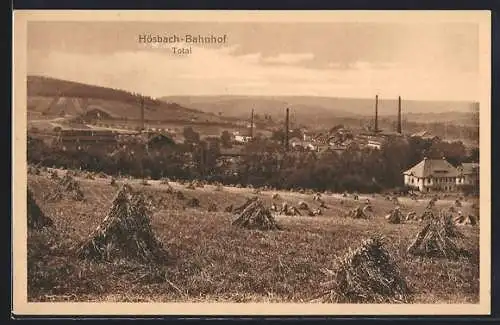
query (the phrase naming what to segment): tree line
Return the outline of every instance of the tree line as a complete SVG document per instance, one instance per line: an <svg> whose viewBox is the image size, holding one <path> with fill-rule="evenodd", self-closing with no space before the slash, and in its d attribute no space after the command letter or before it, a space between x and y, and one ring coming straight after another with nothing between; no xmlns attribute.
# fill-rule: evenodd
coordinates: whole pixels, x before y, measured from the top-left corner
<svg viewBox="0 0 500 325"><path fill-rule="evenodd" d="M140 144L131 144L127 147L96 145L85 150L67 149L47 145L39 142L28 143L28 163L44 166L86 170L114 175L125 175L156 179L166 177L179 180L205 179L224 183L272 187L285 189L298 188L307 188L340 192L347 191L351 192L370 193L404 188L402 172L421 161L424 157L440 159L445 156L449 162L456 166L464 162L479 162L479 148L468 151L461 142L432 141L419 138L393 139L384 144L380 150L366 149L353 144L341 153L330 151L321 153L306 151L284 151L281 142L265 138L257 138L253 141L240 147L240 155L224 158L223 151L232 146L228 132L223 132L220 137L201 139L199 134L189 127L184 129L185 142L169 146L156 145L151 147Z"/></svg>
<svg viewBox="0 0 500 325"><path fill-rule="evenodd" d="M27 90L29 96L59 96L66 97L89 98L95 98L140 104L141 100L143 100L144 104L153 106L158 105L162 102L152 97L120 89L90 85L82 83L57 79L39 76L29 76Z"/></svg>

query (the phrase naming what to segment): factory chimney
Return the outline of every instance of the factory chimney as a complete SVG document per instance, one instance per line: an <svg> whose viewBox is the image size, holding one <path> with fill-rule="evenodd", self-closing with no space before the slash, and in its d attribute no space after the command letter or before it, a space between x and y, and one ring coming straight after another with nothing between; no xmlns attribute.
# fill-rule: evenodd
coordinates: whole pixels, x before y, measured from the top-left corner
<svg viewBox="0 0 500 325"><path fill-rule="evenodd" d="M378 95L376 95L375 102L375 114L374 127L374 131L375 133L378 132Z"/></svg>
<svg viewBox="0 0 500 325"><path fill-rule="evenodd" d="M398 114L397 129L397 133L401 134L402 132L401 112L401 96L399 96L398 99Z"/></svg>
<svg viewBox="0 0 500 325"><path fill-rule="evenodd" d="M254 109L252 109L251 114L251 118L250 135L251 139L253 139L254 133Z"/></svg>
<svg viewBox="0 0 500 325"><path fill-rule="evenodd" d="M287 106L286 111L285 125L285 129L284 142L285 150L288 150L289 146L289 109Z"/></svg>
<svg viewBox="0 0 500 325"><path fill-rule="evenodd" d="M140 99L140 124L141 130L142 132L145 128L144 117L144 98L141 94Z"/></svg>

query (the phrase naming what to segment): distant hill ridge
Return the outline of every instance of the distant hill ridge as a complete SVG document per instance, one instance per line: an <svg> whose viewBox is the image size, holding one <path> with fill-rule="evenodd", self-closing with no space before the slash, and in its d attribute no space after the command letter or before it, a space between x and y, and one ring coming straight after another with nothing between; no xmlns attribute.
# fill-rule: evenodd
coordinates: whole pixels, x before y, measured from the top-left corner
<svg viewBox="0 0 500 325"><path fill-rule="evenodd" d="M97 98L111 100L116 100L124 102L139 102L138 96L128 91L106 87L91 85L83 83L42 76L28 76L27 81L27 96L57 96L64 97L87 98ZM159 104L159 101L149 98L145 98L145 103L150 104Z"/></svg>
<svg viewBox="0 0 500 325"><path fill-rule="evenodd" d="M259 115L270 115L275 122L284 119L284 111L287 106L291 108L291 120L295 123L318 126L338 123L341 118L365 120L373 118L375 99L302 96L256 96L222 95L220 96L167 96L156 99L149 97L144 97L145 111L145 119L162 120L166 119L207 121L217 123L233 123L237 120L248 121L252 108ZM42 76L27 76L28 110L43 111L45 107L58 106L53 113L64 110L72 114L79 114L91 105L109 111L115 116L138 120L140 103L139 95L128 91ZM473 102L433 101L419 101L402 99L402 111L403 119L421 123L451 121L456 124L471 125L478 121L478 104ZM386 118L394 119L397 113L397 99L389 99L379 98L379 115L381 119Z"/></svg>
<svg viewBox="0 0 500 325"><path fill-rule="evenodd" d="M162 100L176 102L182 105L190 105L193 107L203 105L214 106L218 105L231 104L236 105L240 108L249 105L254 105L256 109L260 109L265 110L266 108L279 107L283 109L287 106L298 109L303 108L315 107L328 110L345 117L356 115L374 115L375 99L365 98L331 97L299 96L260 96L222 95L220 96L166 96L159 98ZM404 113L415 114L429 113L470 112L477 110L478 103L474 102L460 101L434 101L412 100L402 98L402 109ZM392 115L397 114L398 98L386 99L379 97L378 108L379 106L379 115Z"/></svg>
<svg viewBox="0 0 500 325"><path fill-rule="evenodd" d="M27 76L28 109L36 111L46 111L52 107L56 108L50 114L56 114L62 110L73 115L81 114L87 108L98 108L108 111L119 118L138 119L140 115L140 107L141 103L139 95L127 91L77 82L42 76ZM207 121L218 123L232 123L234 119L223 118L210 113L186 107L178 103L168 103L144 95L145 118L152 120L162 120L166 119Z"/></svg>
<svg viewBox="0 0 500 325"><path fill-rule="evenodd" d="M274 118L283 119L286 106L291 108L291 116L297 121L305 124L332 123L337 119L348 118L366 119L374 117L375 105L375 99L361 98L322 97L306 96L257 96L224 95L220 96L166 96L159 99L169 102L175 102L199 110L216 114L220 112L226 116L232 116L240 118L248 116L253 108L257 114L265 114L270 115ZM402 97L402 111L403 119L432 122L428 119L430 113L435 121L449 121L458 120L467 122L473 115L478 113L478 104L473 102L449 101L427 101L407 100ZM379 97L378 113L381 118L397 116L398 99L385 99Z"/></svg>

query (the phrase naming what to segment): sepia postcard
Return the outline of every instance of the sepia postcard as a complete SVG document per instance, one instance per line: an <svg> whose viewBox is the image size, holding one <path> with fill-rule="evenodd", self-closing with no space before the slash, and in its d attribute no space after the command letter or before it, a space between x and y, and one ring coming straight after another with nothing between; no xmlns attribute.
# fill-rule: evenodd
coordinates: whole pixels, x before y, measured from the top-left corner
<svg viewBox="0 0 500 325"><path fill-rule="evenodd" d="M490 313L491 240L490 151L491 44L490 11L14 11L13 24L13 292L13 315L485 315Z"/></svg>

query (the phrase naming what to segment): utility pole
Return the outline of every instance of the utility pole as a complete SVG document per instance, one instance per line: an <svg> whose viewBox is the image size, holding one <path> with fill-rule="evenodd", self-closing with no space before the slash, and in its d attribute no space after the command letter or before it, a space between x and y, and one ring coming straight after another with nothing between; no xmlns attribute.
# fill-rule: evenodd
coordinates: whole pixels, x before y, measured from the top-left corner
<svg viewBox="0 0 500 325"><path fill-rule="evenodd" d="M200 145L199 144L200 154L200 164L201 170L200 170L202 178L204 178L205 174L205 169L206 153L206 149L204 146Z"/></svg>
<svg viewBox="0 0 500 325"><path fill-rule="evenodd" d="M378 131L378 95L376 95L375 102L375 113L374 128L374 132L377 133Z"/></svg>
<svg viewBox="0 0 500 325"><path fill-rule="evenodd" d="M140 96L140 124L141 130L142 132L145 128L144 117L144 98L141 94Z"/></svg>
<svg viewBox="0 0 500 325"><path fill-rule="evenodd" d="M289 109L287 106L286 110L285 127L285 135L284 142L285 150L288 151L289 147Z"/></svg>
<svg viewBox="0 0 500 325"><path fill-rule="evenodd" d="M401 116L401 96L399 96L398 99L398 116L397 129L397 133L401 134L402 133Z"/></svg>

